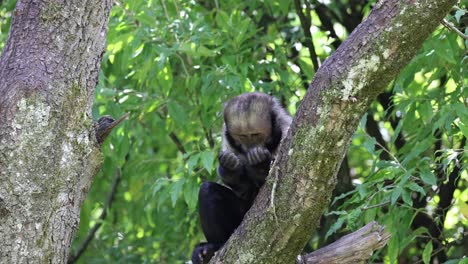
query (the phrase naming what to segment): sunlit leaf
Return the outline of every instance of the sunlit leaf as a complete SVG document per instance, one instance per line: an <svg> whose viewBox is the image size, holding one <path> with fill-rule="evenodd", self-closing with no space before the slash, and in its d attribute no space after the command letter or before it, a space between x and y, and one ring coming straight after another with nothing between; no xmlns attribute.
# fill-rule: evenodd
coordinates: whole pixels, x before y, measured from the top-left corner
<svg viewBox="0 0 468 264"><path fill-rule="evenodd" d="M187 122L187 116L181 105L174 101L169 101L168 104L168 109L170 117L176 121L176 123L181 124L183 124Z"/></svg>
<svg viewBox="0 0 468 264"><path fill-rule="evenodd" d="M421 178L423 182L427 184L432 186L437 184L437 180L435 176L432 172L428 170L423 170L425 171L421 171Z"/></svg>
<svg viewBox="0 0 468 264"><path fill-rule="evenodd" d="M345 219L344 218L340 218L330 227L325 236L327 238L331 235L335 233L338 229L342 227L343 224Z"/></svg>
<svg viewBox="0 0 468 264"><path fill-rule="evenodd" d="M172 189L171 196L172 206L174 207L176 203L178 198L181 193L182 192L185 181L185 180L186 179L182 178L176 181L172 184Z"/></svg>
<svg viewBox="0 0 468 264"><path fill-rule="evenodd" d="M468 220L468 204L463 201L460 199L458 199L457 202L457 206L458 206L461 213L465 218L466 219Z"/></svg>
<svg viewBox="0 0 468 264"><path fill-rule="evenodd" d="M200 158L204 168L209 172L211 172L213 169L213 165L215 158L215 154L211 151L206 151L201 153L200 154Z"/></svg>
<svg viewBox="0 0 468 264"><path fill-rule="evenodd" d="M431 256L433 249L432 241L429 241L426 245L423 251L422 257L425 264L429 264L430 262Z"/></svg>
<svg viewBox="0 0 468 264"><path fill-rule="evenodd" d="M195 209L197 205L199 186L196 181L190 180L184 184L184 189L183 196L184 194L184 199L188 206L191 211L195 210ZM193 176L189 176L189 177L194 178Z"/></svg>
<svg viewBox="0 0 468 264"><path fill-rule="evenodd" d="M402 193L403 189L402 187L398 186L393 190L391 198L391 204L394 205Z"/></svg>

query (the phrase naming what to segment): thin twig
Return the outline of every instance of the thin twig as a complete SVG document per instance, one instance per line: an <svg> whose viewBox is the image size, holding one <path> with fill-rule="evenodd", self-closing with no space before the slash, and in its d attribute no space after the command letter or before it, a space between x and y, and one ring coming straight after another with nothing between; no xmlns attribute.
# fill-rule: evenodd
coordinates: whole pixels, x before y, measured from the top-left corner
<svg viewBox="0 0 468 264"><path fill-rule="evenodd" d="M174 132L173 131L169 133L169 136L176 146L181 153L186 154L187 152L180 140ZM157 111L158 116L163 120L167 119L166 118L162 113L158 112Z"/></svg>
<svg viewBox="0 0 468 264"><path fill-rule="evenodd" d="M387 202L385 202L378 204L365 207L363 207L363 210L367 210L379 207L384 206L390 203L388 200Z"/></svg>
<svg viewBox="0 0 468 264"><path fill-rule="evenodd" d="M165 16L168 21L170 21L170 19L167 9L165 2L165 0L161 0L161 4L162 4Z"/></svg>
<svg viewBox="0 0 468 264"><path fill-rule="evenodd" d="M394 155L385 147L377 141L376 142L375 144L378 146L384 151L392 158L394 162L396 162L399 167L406 173L408 173L408 171L406 169ZM367 135L368 136L370 137L371 136Z"/></svg>
<svg viewBox="0 0 468 264"><path fill-rule="evenodd" d="M445 19L443 19L440 23L448 29L453 31L458 35L463 38L463 39L468 40L468 35L466 35L457 28L456 26L449 22Z"/></svg>
<svg viewBox="0 0 468 264"><path fill-rule="evenodd" d="M174 132L170 132L169 136L174 143L177 147L181 153L186 154L187 152L179 139L175 134Z"/></svg>
<svg viewBox="0 0 468 264"><path fill-rule="evenodd" d="M91 228L86 237L80 245L75 253L75 254L69 256L68 263L69 264L75 263L84 252L94 237L96 232L101 226L105 219L114 199L117 190L117 186L120 180L121 172L120 168L116 170L116 171L111 188L107 196L106 202L103 208L103 210L95 225Z"/></svg>
<svg viewBox="0 0 468 264"><path fill-rule="evenodd" d="M303 13L302 9L301 0L294 0L297 15L298 15L306 38L304 43L307 48L308 48L314 68L315 73L319 68L319 64L316 52L314 46L312 36L310 31L311 25L311 23L310 14L307 15ZM311 7L307 7L309 4L307 0L305 0L306 2L306 10L309 11Z"/></svg>

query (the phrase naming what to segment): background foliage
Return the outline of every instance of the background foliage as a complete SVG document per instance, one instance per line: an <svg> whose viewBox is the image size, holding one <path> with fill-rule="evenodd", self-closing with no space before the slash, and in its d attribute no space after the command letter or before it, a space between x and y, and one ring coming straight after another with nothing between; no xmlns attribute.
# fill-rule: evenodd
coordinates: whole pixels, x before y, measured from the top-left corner
<svg viewBox="0 0 468 264"><path fill-rule="evenodd" d="M115 1L109 24L108 42L92 115L95 119L105 114L117 117L129 112L131 117L114 132L104 145L105 160L101 171L96 177L81 212L81 224L71 252L76 252L91 229L98 224L97 232L77 262L84 263L175 263L187 260L194 245L203 240L196 210L198 187L202 181L215 180L222 121L222 105L227 99L243 92L258 91L275 94L293 115L313 76L317 65L332 53L369 12L374 1L354 0L327 1L299 0L246 1L206 0L198 1L135 0L131 1ZM340 173L340 184L335 191L336 196L322 222L322 228L312 235L307 250L313 250L373 220L385 225L393 235L389 245L375 254L372 261L390 263L428 263L436 258L445 263L468 262L460 259L468 253L468 184L466 139L468 135L468 70L467 41L441 25L425 43L420 52L372 105L355 134ZM4 46L15 0L0 1L0 48ZM467 2L461 2L446 19L467 35ZM113 198L106 202L113 180L118 184Z"/></svg>

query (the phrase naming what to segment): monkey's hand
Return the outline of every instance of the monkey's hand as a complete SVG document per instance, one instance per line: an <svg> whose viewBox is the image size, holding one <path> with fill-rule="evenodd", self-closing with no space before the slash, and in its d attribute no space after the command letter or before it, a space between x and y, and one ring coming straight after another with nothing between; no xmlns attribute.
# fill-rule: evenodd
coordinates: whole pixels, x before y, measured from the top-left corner
<svg viewBox="0 0 468 264"><path fill-rule="evenodd" d="M247 163L252 166L258 165L262 163L268 163L268 167L271 160L272 156L270 152L267 148L263 147L255 147L251 149L250 149L247 154Z"/></svg>
<svg viewBox="0 0 468 264"><path fill-rule="evenodd" d="M196 246L192 254L192 259L191 259L193 264L205 264L209 263L209 262L214 255L217 250L222 246L222 244L208 243L200 243L200 244Z"/></svg>
<svg viewBox="0 0 468 264"><path fill-rule="evenodd" d="M236 171L240 169L242 165L241 161L233 152L229 151L224 151L220 153L219 158L220 165L225 168L232 171Z"/></svg>

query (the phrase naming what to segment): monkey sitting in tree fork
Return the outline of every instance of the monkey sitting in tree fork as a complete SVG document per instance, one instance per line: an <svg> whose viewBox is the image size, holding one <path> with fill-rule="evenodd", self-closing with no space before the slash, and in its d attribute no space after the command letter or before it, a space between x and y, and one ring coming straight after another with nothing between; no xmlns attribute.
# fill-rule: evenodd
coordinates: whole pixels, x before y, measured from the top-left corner
<svg viewBox="0 0 468 264"><path fill-rule="evenodd" d="M286 136L292 118L279 103L277 99L264 93L255 92L240 95L227 102L224 108L224 120L222 140L222 150L219 156L219 162L218 173L223 183L205 182L201 185L199 193L199 211L202 229L207 241L196 246L192 254L192 264L208 263L216 251L221 248L241 222L245 214L251 206L260 188L264 183L272 162L282 139Z"/></svg>

